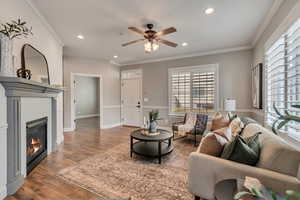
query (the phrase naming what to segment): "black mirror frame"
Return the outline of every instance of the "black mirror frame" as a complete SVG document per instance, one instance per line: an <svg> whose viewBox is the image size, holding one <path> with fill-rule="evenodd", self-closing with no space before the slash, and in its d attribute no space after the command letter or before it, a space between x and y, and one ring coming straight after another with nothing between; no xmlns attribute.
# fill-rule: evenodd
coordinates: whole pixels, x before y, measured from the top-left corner
<svg viewBox="0 0 300 200"><path fill-rule="evenodd" d="M27 44L24 44L21 50L21 69L25 70L23 71L27 70L26 68L25 53L25 47L28 46L30 47L39 53L44 59L46 63L47 67L48 80L48 84L50 85L50 81L49 66L46 58L45 55L38 50L30 44L26 43Z"/></svg>

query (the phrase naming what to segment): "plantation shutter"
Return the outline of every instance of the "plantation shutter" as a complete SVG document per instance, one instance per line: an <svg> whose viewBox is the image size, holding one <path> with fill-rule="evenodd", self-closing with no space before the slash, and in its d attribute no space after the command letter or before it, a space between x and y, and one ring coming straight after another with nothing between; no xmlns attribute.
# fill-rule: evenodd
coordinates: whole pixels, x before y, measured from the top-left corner
<svg viewBox="0 0 300 200"><path fill-rule="evenodd" d="M177 113L185 112L189 112L190 110L190 93L191 77L191 73L189 72L177 72L173 74L172 73L172 78L171 82L172 86L172 101L171 99L172 107L172 112Z"/></svg>
<svg viewBox="0 0 300 200"><path fill-rule="evenodd" d="M203 72L205 73L199 72L195 72L194 74L193 72L192 83L192 102L193 110L195 111L199 111L199 112L203 111L207 112L212 110L213 108L214 110L215 92L215 73L213 72Z"/></svg>
<svg viewBox="0 0 300 200"><path fill-rule="evenodd" d="M268 51L266 54L266 68L267 90L267 105L266 110L267 118L267 124L272 125L275 120L276 120L277 116L273 108L273 103L277 107L279 111L284 111L285 107L285 95L286 97L285 84L286 69L285 62L285 40L283 35Z"/></svg>
<svg viewBox="0 0 300 200"><path fill-rule="evenodd" d="M286 37L286 56L287 74L286 73L287 80L286 82L287 86L286 110L289 111L292 115L300 116L300 109L296 109L291 106L293 105L300 104L300 19L288 30ZM289 134L295 137L300 140L300 124L295 122L289 122L286 128Z"/></svg>
<svg viewBox="0 0 300 200"><path fill-rule="evenodd" d="M300 20L298 20L288 31L267 50L266 55L266 81L267 85L266 90L267 95L266 110L266 123L271 126L278 117L273 108L274 104L282 114L287 111L294 115L300 116L300 110L292 107L292 105L300 104ZM289 122L282 130L286 132L291 136L295 138L300 140L300 126L295 122Z"/></svg>
<svg viewBox="0 0 300 200"><path fill-rule="evenodd" d="M185 69L181 67L179 71L175 70L169 74L170 82L169 88L170 100L170 114L193 112L197 112L196 113L213 111L215 109L216 77L215 75L216 69L215 67L201 69L201 67L193 67L192 69L190 68Z"/></svg>

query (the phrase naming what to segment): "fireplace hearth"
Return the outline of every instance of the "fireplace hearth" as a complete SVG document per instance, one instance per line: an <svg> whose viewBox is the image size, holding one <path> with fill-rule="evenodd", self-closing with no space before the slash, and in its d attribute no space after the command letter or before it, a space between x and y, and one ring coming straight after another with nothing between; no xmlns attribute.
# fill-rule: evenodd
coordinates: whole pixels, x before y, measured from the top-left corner
<svg viewBox="0 0 300 200"><path fill-rule="evenodd" d="M28 175L47 155L47 132L48 118L46 117L44 118L43 118L32 121L26 123L26 136L27 144L26 148L27 162L27 173Z"/></svg>

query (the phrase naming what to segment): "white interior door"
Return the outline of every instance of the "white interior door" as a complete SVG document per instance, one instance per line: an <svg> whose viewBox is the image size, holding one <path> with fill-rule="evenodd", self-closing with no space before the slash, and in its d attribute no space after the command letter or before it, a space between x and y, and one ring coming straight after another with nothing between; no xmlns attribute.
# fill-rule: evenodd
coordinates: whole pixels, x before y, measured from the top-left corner
<svg viewBox="0 0 300 200"><path fill-rule="evenodd" d="M141 120L142 116L141 109L141 80L140 78L136 78L132 79L126 79L122 80L122 120L124 125L140 127L141 125Z"/></svg>

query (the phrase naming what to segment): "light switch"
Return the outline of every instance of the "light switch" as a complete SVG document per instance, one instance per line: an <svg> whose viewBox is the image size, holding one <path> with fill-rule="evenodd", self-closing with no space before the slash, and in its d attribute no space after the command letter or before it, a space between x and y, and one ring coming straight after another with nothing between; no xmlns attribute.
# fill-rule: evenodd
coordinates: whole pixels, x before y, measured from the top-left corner
<svg viewBox="0 0 300 200"><path fill-rule="evenodd" d="M148 98L144 98L144 102L148 102L150 100Z"/></svg>

